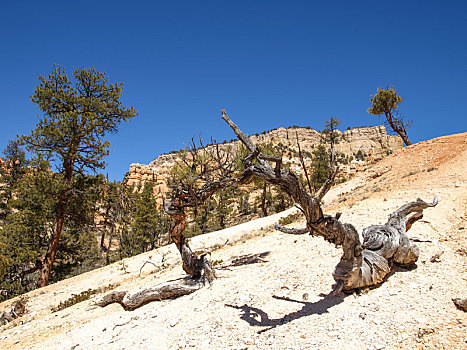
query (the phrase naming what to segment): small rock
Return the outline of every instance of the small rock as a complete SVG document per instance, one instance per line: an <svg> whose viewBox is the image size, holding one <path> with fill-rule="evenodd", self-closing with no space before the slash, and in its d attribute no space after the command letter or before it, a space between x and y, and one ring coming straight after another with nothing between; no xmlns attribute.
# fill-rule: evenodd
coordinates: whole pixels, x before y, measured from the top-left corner
<svg viewBox="0 0 467 350"><path fill-rule="evenodd" d="M430 262L434 263L435 262L439 262L442 260L440 259L441 255L445 252L443 251L438 253L437 253L430 258Z"/></svg>
<svg viewBox="0 0 467 350"><path fill-rule="evenodd" d="M359 315L359 316L361 319L365 319L366 317L366 313L365 312L361 312Z"/></svg>
<svg viewBox="0 0 467 350"><path fill-rule="evenodd" d="M457 308L462 311L467 312L467 298L462 299L458 298L453 298L452 300Z"/></svg>
<svg viewBox="0 0 467 350"><path fill-rule="evenodd" d="M172 327L176 326L180 321L179 319L172 319L169 321L169 325Z"/></svg>
<svg viewBox="0 0 467 350"><path fill-rule="evenodd" d="M309 294L308 293L304 293L302 296L302 298L304 301L308 300L309 296Z"/></svg>
<svg viewBox="0 0 467 350"><path fill-rule="evenodd" d="M245 337L247 338L243 338L245 339L243 340L246 345L252 345L254 344L254 340L250 337Z"/></svg>

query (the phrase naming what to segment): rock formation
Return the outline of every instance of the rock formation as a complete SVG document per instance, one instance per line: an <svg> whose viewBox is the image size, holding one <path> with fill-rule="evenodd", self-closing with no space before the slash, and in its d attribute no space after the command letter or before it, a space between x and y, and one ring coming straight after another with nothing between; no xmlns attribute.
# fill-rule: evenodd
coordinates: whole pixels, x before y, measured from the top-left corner
<svg viewBox="0 0 467 350"><path fill-rule="evenodd" d="M368 156L368 161L381 158L403 147L402 139L395 135L388 135L385 126L377 126L354 128L342 132L342 141L336 145L336 152L347 157L354 157L359 151ZM295 127L289 128L281 127L264 133L251 136L251 141L257 145L270 144L283 150L284 163L290 163L291 169L296 172L301 172L300 162L297 156L298 149L297 144L297 136L302 150L305 155L305 164L311 160L308 155L320 144L321 138L320 132L310 128ZM177 160L177 152L162 154L148 165L136 163L131 164L129 171L125 177L129 185L138 184L143 184L147 181L154 180L155 184L154 193L160 198L167 190L167 182L171 169ZM355 161L345 166L341 166L341 172L350 175L360 163ZM220 148L230 147L234 150L241 146L239 141L221 143Z"/></svg>

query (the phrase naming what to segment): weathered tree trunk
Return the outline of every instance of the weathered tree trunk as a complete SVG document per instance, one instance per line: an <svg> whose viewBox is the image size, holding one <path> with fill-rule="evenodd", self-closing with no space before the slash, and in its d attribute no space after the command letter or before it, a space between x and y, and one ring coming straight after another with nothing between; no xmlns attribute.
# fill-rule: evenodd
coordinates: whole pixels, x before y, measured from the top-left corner
<svg viewBox="0 0 467 350"><path fill-rule="evenodd" d="M406 146L408 146L412 145L412 144L405 133L399 133L399 134Z"/></svg>
<svg viewBox="0 0 467 350"><path fill-rule="evenodd" d="M39 279L37 283L38 288L46 286L48 283L49 277L52 270L53 264L59 245L59 241L60 237L63 227L65 217L64 213L65 207L61 205L58 209L58 212L55 221L52 236L49 243L47 251L42 261L42 265Z"/></svg>
<svg viewBox="0 0 467 350"><path fill-rule="evenodd" d="M281 168L282 162L281 158L262 154L250 140L229 118L223 110L222 117L234 131L237 136L251 153L245 160L245 170L237 181L244 184L250 182L255 176L285 191L298 204L306 219L306 228L292 229L276 226L281 231L293 234L301 234L308 233L321 236L326 240L343 247L343 254L332 275L336 282L333 292L360 288L381 283L390 271L392 263L408 266L415 263L418 258L418 249L406 233L413 223L422 218L423 209L437 205L437 197L429 204L421 200L404 205L393 213L386 224L370 226L363 231L364 242L361 244L358 233L353 225L339 222L340 212L334 217L322 214L321 200L331 187L337 172L336 158L333 141L331 143L331 164L329 177L314 196L308 194L295 174L286 169ZM202 203L217 191L232 183L233 179L224 176L220 181L207 181L199 189L187 188L179 188L171 202L164 204L165 212L174 219L170 231L170 237L177 247L181 255L184 271L191 275L182 283L170 283L133 292L124 291L111 293L103 298L97 305L104 306L113 303L119 303L127 310L132 310L151 301L174 298L191 293L203 287L206 279L211 282L215 276L211 266L205 255L199 257L193 253L183 233L186 226L186 219L184 208ZM259 164L252 164L255 157ZM269 162L275 162L274 170Z"/></svg>
<svg viewBox="0 0 467 350"><path fill-rule="evenodd" d="M175 191L173 199L169 202L164 202L164 210L173 220L170 229L170 238L175 244L181 255L183 269L189 276L181 283L177 282L164 284L132 292L124 291L113 292L105 296L97 305L103 307L112 303L118 303L122 305L125 310L133 310L149 302L157 300L173 299L185 295L190 294L203 287L207 282L210 283L214 280L215 274L206 254L199 256L194 253L189 246L187 238L183 235L186 225L186 216L184 208L189 207L195 207L199 204L204 202L216 192L231 184L234 180L226 175L231 173L225 171L220 180L214 181L206 181L203 185L196 189L191 188L188 190L182 186Z"/></svg>
<svg viewBox="0 0 467 350"><path fill-rule="evenodd" d="M183 235L186 225L186 221L185 212L171 208L170 203L165 205L165 211L174 219L170 231L170 237L177 247L181 256L183 270L190 275L181 282L174 282L166 283L153 287L149 287L134 291L118 291L107 294L103 299L96 303L96 305L103 307L113 303L118 303L126 310L133 310L153 301L158 301L177 298L194 292L205 286L206 282L210 283L214 280L215 275L211 265L205 254L199 257L190 249L187 238Z"/></svg>
<svg viewBox="0 0 467 350"><path fill-rule="evenodd" d="M107 294L103 299L96 303L96 305L103 307L113 303L119 303L126 310L134 310L150 302L177 298L186 295L190 294L204 287L204 283L199 279L194 279L187 278L181 283L166 283L158 286L145 288L133 291L118 291Z"/></svg>
<svg viewBox="0 0 467 350"><path fill-rule="evenodd" d="M72 180L74 163L68 160L65 160L63 166L65 170L64 185L65 190L62 190L56 213L53 231L50 240L46 254L42 260L43 264L41 270L39 279L37 283L37 288L43 287L47 285L59 245L59 241L65 220L65 212L66 212L69 200L69 191Z"/></svg>
<svg viewBox="0 0 467 350"><path fill-rule="evenodd" d="M261 208L263 213L263 217L269 216L268 215L266 205L267 188L267 184L268 183L264 182L263 187L263 189L261 201Z"/></svg>
<svg viewBox="0 0 467 350"><path fill-rule="evenodd" d="M208 282L212 282L215 276L209 261L205 254L198 257L190 248L187 238L183 235L186 225L186 217L183 210L174 210L166 205L165 210L171 216L173 220L170 230L170 238L175 244L181 255L183 270L194 279L207 278Z"/></svg>
<svg viewBox="0 0 467 350"><path fill-rule="evenodd" d="M316 232L330 242L343 247L343 254L333 273L333 277L337 283L338 289L348 290L371 286L381 283L391 270L393 263L403 266L410 266L416 263L419 256L418 246L408 237L407 232L414 222L422 218L424 209L436 206L439 198L435 197L432 203L427 203L419 199L403 206L390 215L385 225L373 225L363 229L363 244L361 244L358 234L353 225L339 222L339 216L333 217L325 215L312 225Z"/></svg>
<svg viewBox="0 0 467 350"><path fill-rule="evenodd" d="M392 115L391 111L386 111L388 112L385 112L386 119L391 128L401 137L403 141L406 146L410 146L412 144L409 139L407 135L407 132L405 128L405 125L402 119Z"/></svg>
<svg viewBox="0 0 467 350"><path fill-rule="evenodd" d="M413 265L418 258L419 252L417 247L406 234L412 224L423 217L422 213L424 209L436 206L438 200L436 196L432 203L427 203L419 199L403 206L390 215L388 222L384 225L373 225L366 228L363 232L364 241L361 245L358 233L353 225L339 222L340 212L334 217L323 214L320 203L323 197L332 185L337 171L334 146L331 142L331 171L328 179L314 196L309 195L301 185L296 175L288 170L281 169L281 159L263 155L260 151L249 139L229 118L223 110L222 117L229 125L241 141L251 153L245 160L245 170L240 181L244 183L251 181L252 177L256 176L280 188L290 195L293 199L298 204L306 219L306 228L292 229L276 225L277 229L289 234L303 234L309 232L313 235L320 235L326 240L343 248L343 254L333 273L336 284L333 291L349 290L379 284L389 273L393 263L405 266ZM276 166L273 170L266 160L275 162ZM259 164L251 164L254 158L258 159Z"/></svg>

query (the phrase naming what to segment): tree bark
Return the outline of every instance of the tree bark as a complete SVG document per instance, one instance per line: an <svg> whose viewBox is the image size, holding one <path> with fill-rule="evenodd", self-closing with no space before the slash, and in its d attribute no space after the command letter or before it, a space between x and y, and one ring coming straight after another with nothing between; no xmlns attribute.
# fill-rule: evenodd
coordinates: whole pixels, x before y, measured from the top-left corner
<svg viewBox="0 0 467 350"><path fill-rule="evenodd" d="M261 201L261 207L263 215L263 217L269 216L268 215L266 205L267 188L267 184L268 183L264 182L263 187L263 189Z"/></svg>
<svg viewBox="0 0 467 350"><path fill-rule="evenodd" d="M281 161L277 159L275 170L272 169L259 150L251 141L230 119L223 110L222 117L233 130L239 139L251 153L245 160L245 170L239 181L246 184L255 176L279 187L292 197L295 202L299 204L307 223L306 229L293 229L285 228L279 225L275 227L284 232L292 234L302 234L309 232L313 235L322 236L325 240L343 248L343 254L332 275L336 282L333 293L343 290L348 290L380 284L390 271L393 263L405 266L413 265L417 261L419 253L417 246L406 234L412 224L423 217L423 210L437 205L438 200L436 196L432 203L427 203L419 199L403 206L390 215L388 222L384 225L372 225L363 230L364 241L362 245L357 231L353 225L339 222L340 212L334 217L323 214L320 203L323 197L333 184L337 169L333 144L331 142L331 172L327 180L314 196L309 195L299 182L297 177L294 173L280 168ZM251 164L254 158L258 159L259 164Z"/></svg>
<svg viewBox="0 0 467 350"><path fill-rule="evenodd" d="M395 119L392 114L390 110L385 112L386 119L391 128L401 137L406 146L410 146L412 144L409 139L406 132L404 123L402 119L400 120Z"/></svg>
<svg viewBox="0 0 467 350"><path fill-rule="evenodd" d="M63 203L61 203L59 208L57 214L54 225L52 236L49 243L47 251L43 259L43 263L41 268L40 275L37 285L38 288L46 286L48 282L55 258L59 245L59 241L60 237L63 227L65 216L64 212L66 205Z"/></svg>
<svg viewBox="0 0 467 350"><path fill-rule="evenodd" d="M167 283L156 286L133 291L118 291L110 293L103 297L100 301L96 303L97 306L104 307L113 303L119 303L126 311L134 310L152 301L160 301L169 299L173 299L190 294L204 287L204 283L198 279L191 279L187 278L181 283Z"/></svg>
<svg viewBox="0 0 467 350"><path fill-rule="evenodd" d="M353 225L339 222L338 218L325 215L322 219L313 224L316 231L328 241L342 246L343 254L339 263L334 270L333 277L343 290L348 290L371 286L381 283L391 270L393 263L403 266L411 266L417 261L419 254L418 246L408 237L407 232L415 221L421 219L423 210L427 208L436 206L439 198L435 197L432 203L426 203L420 199L402 206L389 216L388 221L383 225L371 225L363 230L363 244L361 244L356 230Z"/></svg>
<svg viewBox="0 0 467 350"><path fill-rule="evenodd" d="M186 226L186 216L184 211L175 212L167 207L166 212L172 217L173 221L170 230L170 238L175 244L181 255L183 270L194 279L206 278L211 283L215 277L215 276L209 261L205 254L198 257L190 248L188 240L183 233Z"/></svg>
<svg viewBox="0 0 467 350"><path fill-rule="evenodd" d="M64 188L60 194L60 198L58 203L52 236L49 243L47 251L43 259L42 258L43 264L41 270L39 279L37 283L38 288L46 286L48 283L57 251L59 247L59 242L65 219L65 212L66 212L69 200L69 193L71 186L74 163L66 158L64 161L65 176L64 181Z"/></svg>
<svg viewBox="0 0 467 350"><path fill-rule="evenodd" d="M412 145L412 144L405 133L399 133L399 136L403 139L403 143L404 142L406 146L408 146Z"/></svg>

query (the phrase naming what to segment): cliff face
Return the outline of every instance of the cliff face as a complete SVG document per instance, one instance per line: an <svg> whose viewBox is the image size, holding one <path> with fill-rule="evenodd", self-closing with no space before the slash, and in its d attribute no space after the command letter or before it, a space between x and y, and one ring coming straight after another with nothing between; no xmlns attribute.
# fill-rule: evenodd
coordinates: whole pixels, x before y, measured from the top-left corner
<svg viewBox="0 0 467 350"><path fill-rule="evenodd" d="M353 128L339 133L343 136L341 142L336 147L337 153L349 157L353 157L360 151L368 156L369 161L383 157L403 147L403 143L400 136L388 135L384 126ZM304 154L311 153L320 144L321 134L317 130L306 128L287 128L282 127L262 134L250 136L251 140L258 145L269 143L284 150L282 155L285 163L290 163L292 170L301 171L299 160L296 156L297 148L297 136ZM167 191L167 182L172 166L176 163L177 153L162 154L148 165L136 163L131 164L126 179L130 185L144 182L155 179L155 193L161 195ZM343 173L349 174L359 164L354 161L348 165L340 167ZM235 151L240 145L239 141L220 144L221 148L231 147ZM305 162L307 163L311 160L305 154Z"/></svg>

